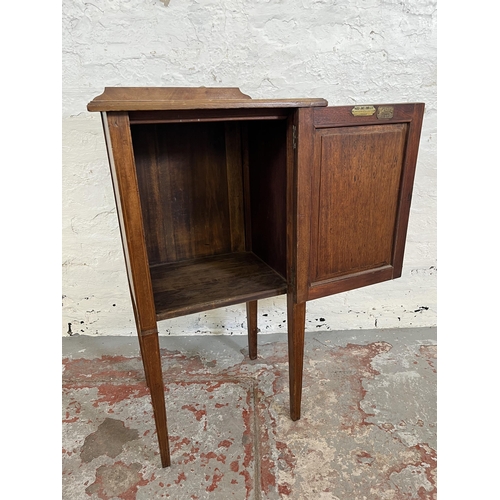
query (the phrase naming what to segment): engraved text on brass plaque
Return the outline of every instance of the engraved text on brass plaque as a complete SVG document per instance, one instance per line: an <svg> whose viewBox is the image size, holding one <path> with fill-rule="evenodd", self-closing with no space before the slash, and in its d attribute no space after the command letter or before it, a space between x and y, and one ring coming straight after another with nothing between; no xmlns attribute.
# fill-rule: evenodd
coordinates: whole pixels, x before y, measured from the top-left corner
<svg viewBox="0 0 500 500"><path fill-rule="evenodd" d="M375 112L375 107L373 106L369 106L365 105L363 106L356 106L352 108L351 112L353 116L370 116L374 114Z"/></svg>

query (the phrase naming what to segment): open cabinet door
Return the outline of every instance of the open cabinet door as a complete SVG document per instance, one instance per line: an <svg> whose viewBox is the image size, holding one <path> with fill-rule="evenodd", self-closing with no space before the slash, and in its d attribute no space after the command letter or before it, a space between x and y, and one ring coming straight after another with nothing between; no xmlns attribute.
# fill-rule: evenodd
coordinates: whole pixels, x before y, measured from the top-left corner
<svg viewBox="0 0 500 500"><path fill-rule="evenodd" d="M424 107L422 103L301 109L297 113L297 142L296 171L297 192L296 207L296 302L302 302L388 280L401 276L409 213Z"/></svg>

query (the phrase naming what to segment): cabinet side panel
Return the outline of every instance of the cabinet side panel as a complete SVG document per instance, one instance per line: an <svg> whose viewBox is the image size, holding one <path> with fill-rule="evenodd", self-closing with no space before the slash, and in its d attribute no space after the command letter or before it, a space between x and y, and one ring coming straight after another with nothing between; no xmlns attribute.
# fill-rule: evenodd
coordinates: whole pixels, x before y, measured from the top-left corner
<svg viewBox="0 0 500 500"><path fill-rule="evenodd" d="M315 130L315 164L320 167L316 170L318 194L312 236L317 245L312 255L311 278L313 283L337 278L393 264L393 255L401 176L404 157L407 125L403 123L394 124L345 127Z"/></svg>
<svg viewBox="0 0 500 500"><path fill-rule="evenodd" d="M142 335L156 331L156 317L146 244L144 238L144 228L130 130L130 126L127 113L111 112L103 115L103 120L114 191L129 283L137 325L138 332Z"/></svg>
<svg viewBox="0 0 500 500"><path fill-rule="evenodd" d="M313 230L313 215L315 203L318 197L313 179L315 173L319 167L314 156L315 133L314 124L314 109L299 108L294 116L295 134L291 133L294 144L294 161L289 161L289 227L288 252L289 274L288 279L295 303L300 303L308 300L311 279L310 270L311 255L315 255L315 241L310 237ZM295 141L292 136L296 135Z"/></svg>
<svg viewBox="0 0 500 500"><path fill-rule="evenodd" d="M285 120L268 122L248 122L248 131L249 191L251 210L251 239L252 251L264 261L283 276L286 276L286 226L287 222L286 205L287 181L287 144L286 140L287 124Z"/></svg>
<svg viewBox="0 0 500 500"><path fill-rule="evenodd" d="M132 130L135 157L138 173L141 202L144 208L147 246L151 265L231 252L231 230L228 194L225 129L223 123L181 123L179 124L133 125Z"/></svg>

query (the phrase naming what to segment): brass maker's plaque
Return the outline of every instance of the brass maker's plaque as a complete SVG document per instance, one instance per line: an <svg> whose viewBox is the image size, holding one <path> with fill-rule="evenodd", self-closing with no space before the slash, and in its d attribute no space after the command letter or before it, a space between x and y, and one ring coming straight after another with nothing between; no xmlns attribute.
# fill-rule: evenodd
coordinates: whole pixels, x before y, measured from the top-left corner
<svg viewBox="0 0 500 500"><path fill-rule="evenodd" d="M393 118L393 114L394 110L393 106L379 106L377 112L377 118L380 119L389 119Z"/></svg>
<svg viewBox="0 0 500 500"><path fill-rule="evenodd" d="M356 106L352 108L351 112L353 116L372 116L375 112L375 107L373 106L369 106L366 105L362 106Z"/></svg>

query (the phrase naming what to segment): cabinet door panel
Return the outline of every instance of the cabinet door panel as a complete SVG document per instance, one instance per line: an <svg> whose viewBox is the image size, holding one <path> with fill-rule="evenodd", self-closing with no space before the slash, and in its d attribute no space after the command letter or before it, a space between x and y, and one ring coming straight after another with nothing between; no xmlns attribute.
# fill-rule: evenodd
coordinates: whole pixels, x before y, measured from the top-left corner
<svg viewBox="0 0 500 500"><path fill-rule="evenodd" d="M315 282L386 265L391 264L398 197L406 134L406 123L378 126L345 127L319 130L315 138L315 155L319 156L318 186L316 226L312 229L317 233L311 280Z"/></svg>
<svg viewBox="0 0 500 500"><path fill-rule="evenodd" d="M303 254L308 260L307 298L311 299L360 287L395 278L401 275L402 262L423 110L422 104L393 105L394 111L389 119L351 115L348 107L315 109L310 134L299 137L299 144L310 140L309 157L298 161L298 171L310 170L311 219L308 224L310 241L309 255Z"/></svg>

